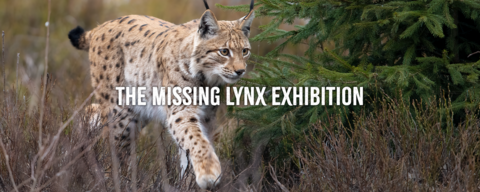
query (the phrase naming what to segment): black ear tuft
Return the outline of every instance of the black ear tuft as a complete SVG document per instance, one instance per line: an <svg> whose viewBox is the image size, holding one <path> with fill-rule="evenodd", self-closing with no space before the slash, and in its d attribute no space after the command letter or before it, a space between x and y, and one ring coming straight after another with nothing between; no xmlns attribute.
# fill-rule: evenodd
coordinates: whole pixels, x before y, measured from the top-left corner
<svg viewBox="0 0 480 192"><path fill-rule="evenodd" d="M250 9L250 13L253 9L254 7L254 0L251 0Z"/></svg>
<svg viewBox="0 0 480 192"><path fill-rule="evenodd" d="M245 35L245 36L249 37L250 33L250 27L255 16L254 15L254 10L253 12L254 4L254 0L251 0L250 6L250 10L248 14L239 20L240 24L240 28L243 32Z"/></svg>
<svg viewBox="0 0 480 192"><path fill-rule="evenodd" d="M205 7L208 11L209 8L208 3L207 4L206 0L203 0Z"/></svg>
<svg viewBox="0 0 480 192"><path fill-rule="evenodd" d="M68 36L73 46L77 48L77 49L81 49L80 46L80 42L79 44L80 39L84 33L85 32L84 29L79 26L77 26L77 27L71 30L68 34Z"/></svg>

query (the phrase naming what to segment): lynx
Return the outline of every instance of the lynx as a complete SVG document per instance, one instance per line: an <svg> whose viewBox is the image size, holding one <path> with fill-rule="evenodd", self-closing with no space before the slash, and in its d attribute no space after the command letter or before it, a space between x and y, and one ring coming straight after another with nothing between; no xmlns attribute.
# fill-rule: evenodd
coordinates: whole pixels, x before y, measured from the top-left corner
<svg viewBox="0 0 480 192"><path fill-rule="evenodd" d="M178 25L149 16L130 15L106 22L95 28L86 32L80 27L71 30L68 35L74 47L88 51L90 64L92 85L96 90L96 98L99 103L91 107L100 109L95 116L99 116L107 125L103 128L111 132L118 148L123 149L130 144L130 131L138 132L140 125L139 120L158 122L168 129L180 149L183 172L190 161L193 168L197 184L202 188L213 187L220 180L221 168L219 159L215 152L213 142L216 132L215 117L217 106L178 105L152 106L152 87L217 87L236 82L246 74L246 62L250 55L251 46L248 39L254 14L253 9L253 0L250 4L250 12L239 20L227 21L218 21L204 0L206 10L200 18ZM148 87L145 93L147 106L128 106L118 103L118 93L115 87Z"/></svg>

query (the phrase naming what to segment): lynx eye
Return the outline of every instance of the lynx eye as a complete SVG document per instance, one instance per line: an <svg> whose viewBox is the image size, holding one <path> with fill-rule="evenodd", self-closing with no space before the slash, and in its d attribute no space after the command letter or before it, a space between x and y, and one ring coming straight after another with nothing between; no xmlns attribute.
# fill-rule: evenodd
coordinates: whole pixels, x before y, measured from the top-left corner
<svg viewBox="0 0 480 192"><path fill-rule="evenodd" d="M243 56L244 56L248 55L249 51L248 49L243 49Z"/></svg>
<svg viewBox="0 0 480 192"><path fill-rule="evenodd" d="M227 49L221 49L220 48L219 53L224 56L228 56L229 54L229 50Z"/></svg>

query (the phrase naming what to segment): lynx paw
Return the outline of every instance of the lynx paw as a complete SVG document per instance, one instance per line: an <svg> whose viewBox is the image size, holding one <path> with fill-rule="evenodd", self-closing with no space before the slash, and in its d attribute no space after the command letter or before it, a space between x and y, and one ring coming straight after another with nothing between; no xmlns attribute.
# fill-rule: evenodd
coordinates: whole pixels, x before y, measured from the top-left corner
<svg viewBox="0 0 480 192"><path fill-rule="evenodd" d="M205 189L213 187L220 182L221 167L218 158L215 153L210 153L205 156L206 158L202 160L204 161L199 162L196 169L195 170L196 177L196 181L200 188Z"/></svg>

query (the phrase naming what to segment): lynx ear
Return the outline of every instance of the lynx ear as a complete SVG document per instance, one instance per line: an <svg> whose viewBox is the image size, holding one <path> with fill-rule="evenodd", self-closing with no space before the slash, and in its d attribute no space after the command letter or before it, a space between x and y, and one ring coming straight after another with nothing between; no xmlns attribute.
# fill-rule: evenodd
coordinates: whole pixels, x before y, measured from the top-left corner
<svg viewBox="0 0 480 192"><path fill-rule="evenodd" d="M253 6L254 8L254 0L252 0L250 6L250 10L248 14L240 19L240 29L244 32L245 36L249 37L250 33L250 27L255 16L254 15Z"/></svg>
<svg viewBox="0 0 480 192"><path fill-rule="evenodd" d="M252 10L249 14L241 19L240 20L240 29L244 32L245 36L249 37L250 33L250 27L255 16L253 11Z"/></svg>
<svg viewBox="0 0 480 192"><path fill-rule="evenodd" d="M200 24L199 27L198 32L201 38L210 38L215 35L216 35L219 29L218 23L216 18L213 13L209 10L206 10L202 16L200 20Z"/></svg>

